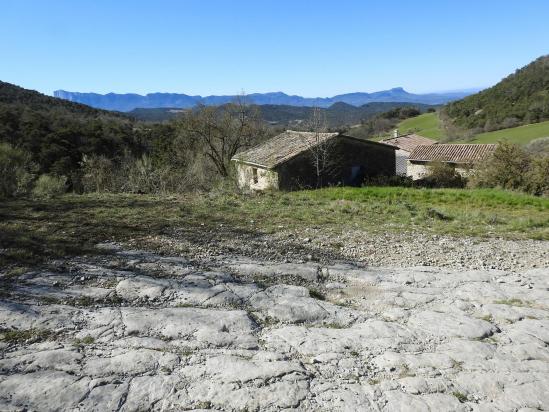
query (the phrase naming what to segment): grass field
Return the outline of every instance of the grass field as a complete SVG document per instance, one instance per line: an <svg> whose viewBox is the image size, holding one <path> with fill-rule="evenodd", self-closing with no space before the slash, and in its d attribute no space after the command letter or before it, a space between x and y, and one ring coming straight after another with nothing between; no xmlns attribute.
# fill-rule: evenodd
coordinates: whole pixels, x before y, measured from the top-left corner
<svg viewBox="0 0 549 412"><path fill-rule="evenodd" d="M535 139L543 137L549 137L549 121L544 122L495 131L484 133L477 135L471 140L468 142L475 143L493 143L504 140L516 144L526 144Z"/></svg>
<svg viewBox="0 0 549 412"><path fill-rule="evenodd" d="M543 137L549 137L549 121L544 122L479 134L472 139L455 141L455 143L495 143L499 141L507 141L511 143L524 145L535 139ZM398 128L401 134L413 132L426 137L438 140L444 138L444 132L440 127L440 123L436 113L427 113L419 116L407 119L398 124Z"/></svg>
<svg viewBox="0 0 549 412"><path fill-rule="evenodd" d="M412 118L406 119L399 123L398 127L400 134L416 133L422 136L437 140L438 140L444 137L444 133L440 126L440 122L437 113L426 113Z"/></svg>
<svg viewBox="0 0 549 412"><path fill-rule="evenodd" d="M425 189L394 187L370 187L366 188L336 188L286 193L272 193L250 196L228 194L218 195L188 195L159 197L146 195L69 195L49 200L15 200L0 202L0 265L35 263L41 259L94 252L93 245L102 241L121 241L160 234L175 228L184 228L200 236L201 230L225 227L249 233L271 233L287 228L321 227L335 236L347 230L361 230L367 233L414 232L491 237L549 239L549 199L495 190Z"/></svg>

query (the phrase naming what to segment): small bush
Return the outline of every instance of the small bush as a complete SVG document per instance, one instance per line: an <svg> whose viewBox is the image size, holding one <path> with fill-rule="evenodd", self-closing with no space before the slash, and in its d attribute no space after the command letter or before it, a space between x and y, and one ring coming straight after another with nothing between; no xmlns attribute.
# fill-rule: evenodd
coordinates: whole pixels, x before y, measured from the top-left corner
<svg viewBox="0 0 549 412"><path fill-rule="evenodd" d="M321 292L315 289L309 289L309 295L310 297L315 299L324 301L326 299L325 295Z"/></svg>
<svg viewBox="0 0 549 412"><path fill-rule="evenodd" d="M541 137L543 138L538 138L531 141L527 144L525 148L528 153L532 155L539 156L549 156L549 137Z"/></svg>
<svg viewBox="0 0 549 412"><path fill-rule="evenodd" d="M35 184L33 191L33 196L40 198L49 198L57 196L65 193L66 189L67 178L64 176L56 176L44 174L39 177Z"/></svg>
<svg viewBox="0 0 549 412"><path fill-rule="evenodd" d="M468 397L465 394L458 391L455 391L451 394L457 398L460 403L463 403L468 401Z"/></svg>
<svg viewBox="0 0 549 412"><path fill-rule="evenodd" d="M532 159L529 169L525 177L525 188L527 192L536 195L542 195L549 196L549 154L544 156L536 157Z"/></svg>
<svg viewBox="0 0 549 412"><path fill-rule="evenodd" d="M434 162L429 165L429 174L421 180L421 183L429 187L442 188L460 188L464 187L466 183L466 179L459 174L452 165L441 162Z"/></svg>
<svg viewBox="0 0 549 412"><path fill-rule="evenodd" d="M469 184L473 187L485 187L492 188L496 187L505 189L518 190L537 195L549 195L549 156L543 153L533 154L519 146L504 142L499 144L491 159L480 166L470 180Z"/></svg>
<svg viewBox="0 0 549 412"><path fill-rule="evenodd" d="M146 155L136 158L127 154L120 158L111 160L103 156L85 156L81 163L81 181L84 192L138 193L143 194L155 194L178 193L193 189L212 188L215 181L212 177L217 175L205 169L206 163L199 157L188 166L172 165L167 162L160 162Z"/></svg>
<svg viewBox="0 0 549 412"><path fill-rule="evenodd" d="M82 346L89 345L93 344L95 342L95 338L94 338L91 336L88 335L81 339L75 339L75 342L74 340L73 345L78 347Z"/></svg>
<svg viewBox="0 0 549 412"><path fill-rule="evenodd" d="M507 143L503 143L498 146L491 159L479 168L476 172L470 184L475 187L497 187L516 190L524 187L524 181L529 165L529 159L528 155L521 147Z"/></svg>
<svg viewBox="0 0 549 412"><path fill-rule="evenodd" d="M0 143L0 198L4 197L12 197L25 194L30 190L36 167L32 161L30 154L20 149L12 147L9 143Z"/></svg>
<svg viewBox="0 0 549 412"><path fill-rule="evenodd" d="M116 192L116 169L114 163L109 159L104 156L90 156L84 155L81 164L82 175L81 182L83 191L88 192Z"/></svg>

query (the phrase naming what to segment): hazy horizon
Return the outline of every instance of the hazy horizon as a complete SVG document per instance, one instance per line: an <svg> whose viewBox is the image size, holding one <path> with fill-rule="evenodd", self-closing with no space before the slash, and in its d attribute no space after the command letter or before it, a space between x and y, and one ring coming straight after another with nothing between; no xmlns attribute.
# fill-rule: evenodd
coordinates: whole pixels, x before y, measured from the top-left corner
<svg viewBox="0 0 549 412"><path fill-rule="evenodd" d="M95 93L101 95L113 94L128 95L135 94L145 96L149 94L161 93L170 94L185 94L191 96L195 96L199 95L203 97L214 96L221 96L246 95L256 94L277 93L283 93L290 96L296 96L308 98L326 98L353 93L372 93L384 90L371 90L369 91L357 90L340 93L328 96L314 95L316 96L305 96L292 93L287 93L282 90L260 91L262 92L239 90L241 91L230 94L194 94L192 95L183 91L152 91L143 93L123 92L116 92L98 93L94 91L76 90L56 89L49 95L53 95L53 92L62 91L76 93ZM472 92L479 91L487 87L469 88L450 90L443 90L420 92L413 91L406 88L402 87L406 92L414 94L440 94L449 93ZM400 87L402 86L396 86L387 90ZM25 86L17 85L23 87Z"/></svg>

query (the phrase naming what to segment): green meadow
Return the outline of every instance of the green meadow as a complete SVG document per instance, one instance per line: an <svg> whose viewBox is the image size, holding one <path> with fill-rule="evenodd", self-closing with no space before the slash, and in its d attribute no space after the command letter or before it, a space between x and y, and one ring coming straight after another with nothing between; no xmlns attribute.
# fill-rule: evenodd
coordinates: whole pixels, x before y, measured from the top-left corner
<svg viewBox="0 0 549 412"><path fill-rule="evenodd" d="M444 132L440 126L440 122L437 113L426 113L418 116L406 119L399 123L398 128L400 134L415 133L428 138L439 140L444 137Z"/></svg>
<svg viewBox="0 0 549 412"><path fill-rule="evenodd" d="M473 143L494 143L500 141L507 141L511 143L524 145L535 139L543 137L549 137L549 121L548 121L526 125L508 129L504 129L480 134L476 135L470 142Z"/></svg>
<svg viewBox="0 0 549 412"><path fill-rule="evenodd" d="M476 135L471 139L462 139L454 142L459 143L495 143L501 141L505 141L516 144L524 145L535 139L545 137L549 137L549 121L533 124L483 133ZM415 117L407 119L399 123L398 127L400 134L415 133L432 139L439 140L444 139L445 135L440 123L437 113L426 113Z"/></svg>

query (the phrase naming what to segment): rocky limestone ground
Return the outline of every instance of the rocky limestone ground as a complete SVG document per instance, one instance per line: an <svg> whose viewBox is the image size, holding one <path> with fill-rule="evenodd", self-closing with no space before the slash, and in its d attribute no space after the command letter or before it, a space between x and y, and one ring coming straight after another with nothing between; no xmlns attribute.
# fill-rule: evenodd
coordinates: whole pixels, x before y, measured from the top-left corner
<svg viewBox="0 0 549 412"><path fill-rule="evenodd" d="M465 241L453 245L450 237L401 240L370 248L368 238L352 243L353 233L332 240L320 232L296 233L289 230L263 237L240 233L220 238L218 232L206 233L197 238L183 232L141 240L152 252L112 243L98 244L98 254L52 262L48 268L19 274L1 273L0 307L0 410L72 411L215 410L242 411L274 410L455 411L512 411L549 410L549 288L547 242ZM376 267L365 264L375 259Z"/></svg>

